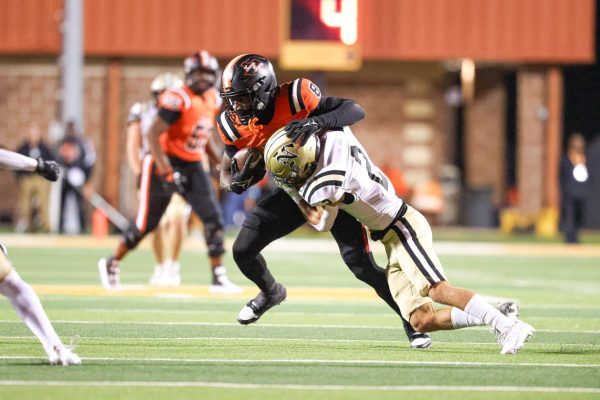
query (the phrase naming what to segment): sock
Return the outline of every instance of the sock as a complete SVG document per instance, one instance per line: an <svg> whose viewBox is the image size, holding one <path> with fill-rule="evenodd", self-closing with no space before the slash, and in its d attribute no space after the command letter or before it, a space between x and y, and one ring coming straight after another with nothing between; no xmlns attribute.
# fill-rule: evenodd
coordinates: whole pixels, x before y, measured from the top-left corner
<svg viewBox="0 0 600 400"><path fill-rule="evenodd" d="M451 312L451 321L454 328L458 329L466 327L475 326L485 325L482 320L455 307L452 307Z"/></svg>
<svg viewBox="0 0 600 400"><path fill-rule="evenodd" d="M29 328L38 338L45 349L46 353L50 355L55 347L64 347L47 316L40 301L38 296L29 284L22 280L16 271L12 271L0 283L0 292L8 298L17 314L26 324Z"/></svg>
<svg viewBox="0 0 600 400"><path fill-rule="evenodd" d="M502 332L509 328L515 321L512 321L495 308L483 300L482 296L475 294L469 301L465 307L464 312L479 319L485 324L492 327L498 332Z"/></svg>
<svg viewBox="0 0 600 400"><path fill-rule="evenodd" d="M226 277L226 267L222 265L218 265L220 266L213 267L212 271L213 273L213 284L219 284L220 282L220 278L222 277Z"/></svg>

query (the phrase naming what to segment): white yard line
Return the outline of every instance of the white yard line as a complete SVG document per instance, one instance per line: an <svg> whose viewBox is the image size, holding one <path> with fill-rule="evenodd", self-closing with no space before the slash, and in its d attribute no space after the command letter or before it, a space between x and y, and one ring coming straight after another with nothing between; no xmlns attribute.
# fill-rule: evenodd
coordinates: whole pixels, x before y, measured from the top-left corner
<svg viewBox="0 0 600 400"><path fill-rule="evenodd" d="M419 366L464 366L479 367L483 366L504 367L535 367L568 368L600 368L600 364L579 364L557 363L530 363L526 362L522 363L516 362L505 363L495 362L479 362L445 361L393 360L334 360L312 359L271 359L259 360L237 359L181 358L159 358L119 357L81 357L85 361L137 362L157 363L220 364L224 363L250 365L273 364L288 365L311 364L334 365L396 365ZM0 359L15 360L46 360L46 357L16 356L0 356Z"/></svg>
<svg viewBox="0 0 600 400"><path fill-rule="evenodd" d="M387 344L394 345L406 343L406 339L402 338L395 340L348 339L313 339L291 338L251 337L216 337L208 336L204 337L200 336L188 337L127 337L105 336L79 336L79 342L83 339L94 340L120 340L125 341L129 340L142 341L244 341L259 342L263 341L268 342L292 342L333 343L364 344ZM489 346L497 347L499 345L495 342L486 342L454 341L440 340L435 337L435 343L454 345L466 345ZM13 340L30 340L33 342L37 342L36 336L6 336L0 335L0 339ZM576 343L560 343L561 346L574 346L590 348L600 347L600 344ZM553 344L536 342L537 343L529 343L528 346L537 345Z"/></svg>
<svg viewBox="0 0 600 400"><path fill-rule="evenodd" d="M167 321L163 322L151 321L106 321L84 320L53 320L54 323L81 325L105 325L109 324L114 325L157 325L174 326L178 325L187 326L218 326L241 327L239 323L199 322L201 321ZM329 324L325 325L317 324L269 324L261 323L253 326L257 328L302 328L349 329L366 329L371 330L375 329L386 330L398 330L402 326L379 326L373 325L367 326L363 325L359 326L353 325L341 325ZM557 333L573 333L600 334L600 330L569 330L547 329L536 329L536 332ZM23 322L15 320L0 320L0 324L20 324ZM470 330L486 330L486 327L471 327Z"/></svg>
<svg viewBox="0 0 600 400"><path fill-rule="evenodd" d="M259 384L237 383L201 382L137 381L70 381L16 380L0 380L0 385L5 386L55 386L100 387L195 387L231 389L262 389L285 390L307 390L330 391L390 391L407 392L411 391L420 392L426 391L437 392L521 392L544 393L600 393L600 388L572 387L546 387L524 386L436 386L432 385L426 386L377 386L355 385L312 385L290 384Z"/></svg>

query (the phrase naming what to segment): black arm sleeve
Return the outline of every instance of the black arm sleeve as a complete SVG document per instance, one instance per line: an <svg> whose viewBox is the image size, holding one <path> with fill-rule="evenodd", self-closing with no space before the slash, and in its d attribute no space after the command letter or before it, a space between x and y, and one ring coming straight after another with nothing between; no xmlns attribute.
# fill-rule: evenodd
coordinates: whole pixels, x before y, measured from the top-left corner
<svg viewBox="0 0 600 400"><path fill-rule="evenodd" d="M171 125L181 116L181 112L169 110L165 108L160 108L158 112L159 117L169 124L170 125Z"/></svg>
<svg viewBox="0 0 600 400"><path fill-rule="evenodd" d="M227 155L231 158L236 154L239 149L232 145L225 145L225 149L224 149Z"/></svg>
<svg viewBox="0 0 600 400"><path fill-rule="evenodd" d="M349 126L361 120L365 117L365 111L360 105L352 100L338 97L322 97L317 107L309 116L315 120L323 129L327 129L335 127Z"/></svg>

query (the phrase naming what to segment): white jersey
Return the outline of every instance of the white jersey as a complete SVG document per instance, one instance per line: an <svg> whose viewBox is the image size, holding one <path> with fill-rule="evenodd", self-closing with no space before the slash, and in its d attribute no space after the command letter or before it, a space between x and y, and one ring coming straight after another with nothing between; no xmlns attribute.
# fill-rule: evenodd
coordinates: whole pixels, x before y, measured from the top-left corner
<svg viewBox="0 0 600 400"><path fill-rule="evenodd" d="M145 155L150 153L150 148L147 136L151 125L158 112L158 109L154 101L148 101L146 102L138 102L133 105L130 110L127 122L129 123L136 122L140 122L141 138L140 160Z"/></svg>
<svg viewBox="0 0 600 400"><path fill-rule="evenodd" d="M299 194L312 206L323 206L339 202L339 207L353 216L372 231L385 229L392 223L403 204L403 200L397 197L391 183L381 170L372 163L365 150L347 126L342 130L332 130L325 133L322 137L321 153L315 172L299 190Z"/></svg>

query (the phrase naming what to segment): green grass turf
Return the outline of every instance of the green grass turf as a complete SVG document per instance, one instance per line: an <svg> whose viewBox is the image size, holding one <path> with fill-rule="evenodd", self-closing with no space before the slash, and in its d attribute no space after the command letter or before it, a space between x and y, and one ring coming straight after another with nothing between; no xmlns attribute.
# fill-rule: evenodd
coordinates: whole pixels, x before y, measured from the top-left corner
<svg viewBox="0 0 600 400"><path fill-rule="evenodd" d="M600 399L600 257L553 257L441 255L447 273L453 284L471 288L486 296L517 299L522 303L521 316L537 328L536 334L517 356L501 356L493 335L483 327L434 333L431 350L411 350L397 318L381 301L290 299L267 313L256 325L240 326L234 319L246 299L222 297L177 299L144 297L44 295L42 301L59 334L67 340L78 335L77 353L83 358L83 366L66 368L46 366L42 348L16 315L6 300L0 300L0 399L182 399L400 399ZM107 252L101 249L40 249L10 248L10 256L22 276L32 284L69 284L98 285L95 262ZM298 249L296 253L265 253L275 276L288 287L363 287L343 265L338 255ZM123 266L123 283L145 283L151 272L152 260L148 250L140 249L129 256ZM206 259L201 252L185 251L182 258L184 284L206 285L210 279ZM231 279L245 286L251 286L227 256Z"/></svg>

